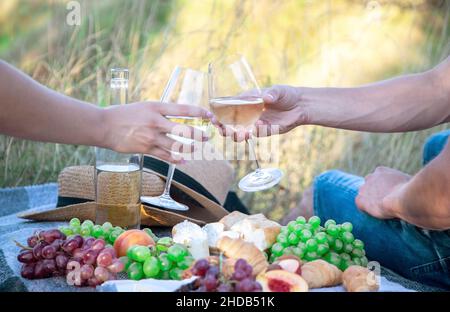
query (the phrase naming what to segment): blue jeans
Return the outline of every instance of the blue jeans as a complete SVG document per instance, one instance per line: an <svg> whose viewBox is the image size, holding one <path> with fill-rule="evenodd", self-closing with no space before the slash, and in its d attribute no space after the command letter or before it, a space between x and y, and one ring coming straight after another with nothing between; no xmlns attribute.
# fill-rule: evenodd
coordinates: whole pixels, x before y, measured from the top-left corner
<svg viewBox="0 0 450 312"><path fill-rule="evenodd" d="M359 187L364 183L364 179L338 170L330 170L316 177L314 183L314 211L322 220L333 219L340 223L347 221L352 222L354 229L354 235L364 241L368 259L377 261L382 265L410 279L429 285L446 289L450 289L450 231L437 231L425 230L397 219L387 220L377 219L359 210L354 202L357 195ZM433 135L427 141L424 146L423 163L426 164L439 154L450 135L450 129Z"/></svg>

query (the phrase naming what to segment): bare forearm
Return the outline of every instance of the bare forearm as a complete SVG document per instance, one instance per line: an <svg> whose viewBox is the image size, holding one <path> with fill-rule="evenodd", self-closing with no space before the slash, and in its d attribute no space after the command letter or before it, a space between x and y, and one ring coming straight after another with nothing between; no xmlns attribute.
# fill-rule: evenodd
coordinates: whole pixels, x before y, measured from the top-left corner
<svg viewBox="0 0 450 312"><path fill-rule="evenodd" d="M443 152L418 173L406 184L387 197L387 204L388 208L393 210L393 215L408 222L424 228L441 230L446 229L450 229L450 141Z"/></svg>
<svg viewBox="0 0 450 312"><path fill-rule="evenodd" d="M91 145L101 145L103 133L101 119L101 110L93 105L74 99L51 90L39 84L24 74L0 60L0 133L26 139L59 143Z"/></svg>
<svg viewBox="0 0 450 312"><path fill-rule="evenodd" d="M431 70L420 74L404 76L368 85L354 88L302 88L299 93L301 97L299 104L308 113L308 123L338 128L363 131L380 132L396 132L417 130L427 128L450 121L450 87L447 81L450 80L450 60Z"/></svg>

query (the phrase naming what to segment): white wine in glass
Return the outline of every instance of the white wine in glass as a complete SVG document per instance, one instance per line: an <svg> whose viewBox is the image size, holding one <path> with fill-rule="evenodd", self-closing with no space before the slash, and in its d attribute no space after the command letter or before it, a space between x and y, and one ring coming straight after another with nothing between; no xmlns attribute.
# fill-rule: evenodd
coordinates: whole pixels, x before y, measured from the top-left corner
<svg viewBox="0 0 450 312"><path fill-rule="evenodd" d="M205 73L187 68L176 67L172 73L161 98L161 102L171 105L184 104L207 107L207 81ZM165 187L162 195L154 197L146 196L141 196L141 201L154 206L171 210L185 211L189 210L189 207L172 199L170 195L170 190L172 181L176 166L175 164L169 164ZM172 121L181 124L189 125L202 130L207 128L209 121L200 118L196 118L185 116L165 116ZM191 144L195 139L183 137L173 134L166 134L171 138L183 144Z"/></svg>
<svg viewBox="0 0 450 312"><path fill-rule="evenodd" d="M262 97L262 93L259 87L248 63L243 56L235 56L225 58L209 64L208 69L209 102L211 110L214 114L219 122L232 129L244 128L250 133L250 137L246 140L252 152L255 157L257 169L250 173L240 180L238 185L241 190L248 192L252 192L264 190L270 188L279 183L283 175L282 171L277 168L261 168L257 159L252 139L252 130L255 123L260 117L264 109L264 103Z"/></svg>

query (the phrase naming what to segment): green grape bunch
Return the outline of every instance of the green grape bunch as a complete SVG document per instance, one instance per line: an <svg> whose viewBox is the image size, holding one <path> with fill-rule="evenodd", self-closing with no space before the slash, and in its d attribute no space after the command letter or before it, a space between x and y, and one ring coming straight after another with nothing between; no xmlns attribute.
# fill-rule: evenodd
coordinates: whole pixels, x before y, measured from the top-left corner
<svg viewBox="0 0 450 312"><path fill-rule="evenodd" d="M89 220L84 220L81 224L81 221L77 218L73 218L69 221L69 225L60 227L59 230L67 236L74 235L78 234L84 237L93 237L99 239L104 239L107 244L113 245L116 240L125 230L118 226L113 226L110 222L106 222L101 225L96 225L93 221Z"/></svg>
<svg viewBox="0 0 450 312"><path fill-rule="evenodd" d="M156 245L151 247L134 245L127 250L127 256L122 257L120 258L123 263L128 276L130 279L137 280L148 278L171 280L181 280L184 270L188 269L194 262L194 259L185 245L173 243L173 242L171 237L161 237L160 239L156 238Z"/></svg>
<svg viewBox="0 0 450 312"><path fill-rule="evenodd" d="M367 266L368 260L364 248L364 243L359 239L355 239L353 232L353 225L349 222L338 224L332 219L327 220L321 227L321 219L317 216L313 216L307 220L302 216L293 221L289 222L286 226L283 226L269 252L269 261L272 263L279 257L283 255L294 255L305 261L312 261L318 259L322 259L336 266L343 271L351 265Z"/></svg>

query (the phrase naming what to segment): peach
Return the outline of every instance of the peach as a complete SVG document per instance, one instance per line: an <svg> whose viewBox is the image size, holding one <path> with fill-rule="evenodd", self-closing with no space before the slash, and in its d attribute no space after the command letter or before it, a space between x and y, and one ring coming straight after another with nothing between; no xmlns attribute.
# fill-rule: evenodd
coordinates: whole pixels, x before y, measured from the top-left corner
<svg viewBox="0 0 450 312"><path fill-rule="evenodd" d="M126 256L128 248L134 245L150 246L154 246L155 243L151 236L144 231L135 229L133 230L128 230L122 233L116 240L114 244L114 248L116 252L118 257Z"/></svg>
<svg viewBox="0 0 450 312"><path fill-rule="evenodd" d="M259 275L256 280L262 285L263 291L268 292L308 292L308 285L302 277L297 274L283 270L271 270Z"/></svg>

